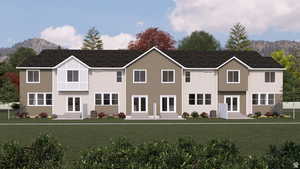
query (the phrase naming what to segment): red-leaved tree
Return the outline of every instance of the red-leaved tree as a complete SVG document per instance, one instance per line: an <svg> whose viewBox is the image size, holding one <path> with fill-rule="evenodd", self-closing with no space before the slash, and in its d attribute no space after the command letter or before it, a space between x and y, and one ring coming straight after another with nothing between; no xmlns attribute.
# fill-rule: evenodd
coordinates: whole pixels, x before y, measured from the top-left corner
<svg viewBox="0 0 300 169"><path fill-rule="evenodd" d="M143 32L137 34L136 37L137 39L134 41L129 42L128 49L133 50L146 50L154 46L162 50L175 49L175 46L174 46L176 42L170 34L161 30L160 30L157 28L149 28Z"/></svg>
<svg viewBox="0 0 300 169"><path fill-rule="evenodd" d="M6 72L5 74L1 76L1 80L3 78L9 79L12 84L14 84L17 90L19 89L19 77L18 73L14 72Z"/></svg>

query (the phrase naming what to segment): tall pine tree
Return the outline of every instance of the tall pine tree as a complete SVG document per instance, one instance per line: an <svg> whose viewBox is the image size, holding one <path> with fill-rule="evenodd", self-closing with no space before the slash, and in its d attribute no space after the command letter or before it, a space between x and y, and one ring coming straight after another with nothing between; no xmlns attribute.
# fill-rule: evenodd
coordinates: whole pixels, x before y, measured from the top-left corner
<svg viewBox="0 0 300 169"><path fill-rule="evenodd" d="M244 26L239 23L236 24L232 27L234 28L231 28L230 36L227 42L226 47L227 49L232 50L244 51L245 50L250 50L250 45L251 43L249 39L248 40L247 32L245 26Z"/></svg>
<svg viewBox="0 0 300 169"><path fill-rule="evenodd" d="M101 36L98 30L94 27L92 27L88 32L86 36L85 37L82 48L84 50L99 50L103 49L103 43L101 39Z"/></svg>

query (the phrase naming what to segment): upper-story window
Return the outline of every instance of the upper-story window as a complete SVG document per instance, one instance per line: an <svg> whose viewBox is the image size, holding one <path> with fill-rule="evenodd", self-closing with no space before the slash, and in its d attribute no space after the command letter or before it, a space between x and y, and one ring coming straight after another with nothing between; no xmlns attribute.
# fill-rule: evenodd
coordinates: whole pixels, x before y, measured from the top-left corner
<svg viewBox="0 0 300 169"><path fill-rule="evenodd" d="M138 70L133 70L133 82L136 83L146 83L147 79L146 72L146 70L136 69Z"/></svg>
<svg viewBox="0 0 300 169"><path fill-rule="evenodd" d="M265 82L275 82L275 72L265 72Z"/></svg>
<svg viewBox="0 0 300 169"><path fill-rule="evenodd" d="M121 71L117 71L116 75L117 73L117 80L116 78L117 82L122 82L122 72Z"/></svg>
<svg viewBox="0 0 300 169"><path fill-rule="evenodd" d="M227 83L240 83L240 71L238 70L227 70Z"/></svg>
<svg viewBox="0 0 300 169"><path fill-rule="evenodd" d="M191 80L190 72L188 71L186 72L185 73L185 82L190 82Z"/></svg>
<svg viewBox="0 0 300 169"><path fill-rule="evenodd" d="M164 83L175 83L175 70L162 70L161 73L161 82Z"/></svg>
<svg viewBox="0 0 300 169"><path fill-rule="evenodd" d="M79 71L77 70L67 70L67 82L79 82Z"/></svg>
<svg viewBox="0 0 300 169"><path fill-rule="evenodd" d="M40 71L38 70L27 70L27 83L40 83Z"/></svg>

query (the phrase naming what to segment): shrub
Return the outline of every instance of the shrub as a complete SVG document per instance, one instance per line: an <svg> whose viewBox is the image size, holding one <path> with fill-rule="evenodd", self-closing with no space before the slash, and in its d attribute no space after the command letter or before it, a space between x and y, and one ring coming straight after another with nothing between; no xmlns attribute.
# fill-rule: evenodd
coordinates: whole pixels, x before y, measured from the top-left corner
<svg viewBox="0 0 300 169"><path fill-rule="evenodd" d="M17 112L16 115L17 118L29 118L29 114L26 112Z"/></svg>
<svg viewBox="0 0 300 169"><path fill-rule="evenodd" d="M195 111L191 113L191 116L194 118L199 118L199 116L198 112Z"/></svg>
<svg viewBox="0 0 300 169"><path fill-rule="evenodd" d="M122 112L118 114L118 117L121 119L125 119L126 117L125 113Z"/></svg>
<svg viewBox="0 0 300 169"><path fill-rule="evenodd" d="M48 118L48 113L44 112L40 112L42 113L39 113L38 117L41 118Z"/></svg>
<svg viewBox="0 0 300 169"><path fill-rule="evenodd" d="M186 118L185 119L189 118L190 114L189 116L189 113L185 112L182 114L182 118Z"/></svg>
<svg viewBox="0 0 300 169"><path fill-rule="evenodd" d="M273 117L280 117L280 113L278 112L273 112Z"/></svg>
<svg viewBox="0 0 300 169"><path fill-rule="evenodd" d="M20 104L16 103L13 103L11 106L12 109L16 110L20 109Z"/></svg>
<svg viewBox="0 0 300 169"><path fill-rule="evenodd" d="M273 115L273 113L272 112L269 112L265 113L265 116L270 117L274 116Z"/></svg>
<svg viewBox="0 0 300 169"><path fill-rule="evenodd" d="M103 118L107 116L104 112L100 112L98 115L98 118L102 119Z"/></svg>
<svg viewBox="0 0 300 169"><path fill-rule="evenodd" d="M52 114L51 117L53 119L55 119L59 117L55 114Z"/></svg>
<svg viewBox="0 0 300 169"><path fill-rule="evenodd" d="M28 160L26 156L24 147L19 144L18 142L14 141L10 141L10 142L0 145L0 168L4 169L20 169L27 165Z"/></svg>
<svg viewBox="0 0 300 169"><path fill-rule="evenodd" d="M259 117L263 114L260 112L255 112L254 115L255 113L255 117Z"/></svg>
<svg viewBox="0 0 300 169"><path fill-rule="evenodd" d="M208 114L206 112L202 112L200 116L203 118L208 118Z"/></svg>

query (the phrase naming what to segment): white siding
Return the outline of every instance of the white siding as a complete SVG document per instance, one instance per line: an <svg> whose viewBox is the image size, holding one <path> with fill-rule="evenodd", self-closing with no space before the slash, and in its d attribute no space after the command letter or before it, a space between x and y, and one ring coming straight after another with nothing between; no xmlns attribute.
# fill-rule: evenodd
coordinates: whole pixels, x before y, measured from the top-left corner
<svg viewBox="0 0 300 169"><path fill-rule="evenodd" d="M187 83L186 81L185 83L185 71L182 72L184 72L183 79L183 95L182 99L183 105L183 112L187 112L190 113L196 110L199 114L203 112L209 113L212 110L217 110L218 100L218 93L217 76L217 72L215 71L191 70L190 72L191 78L191 82ZM194 94L200 93L207 94L211 94L211 105L189 105L189 101L188 98L190 93L196 93Z"/></svg>
<svg viewBox="0 0 300 169"><path fill-rule="evenodd" d="M57 67L57 86L59 91L88 91L88 72L89 70L85 66L74 59L70 59L59 67L58 69ZM67 82L67 70L78 70L79 72L79 82Z"/></svg>

